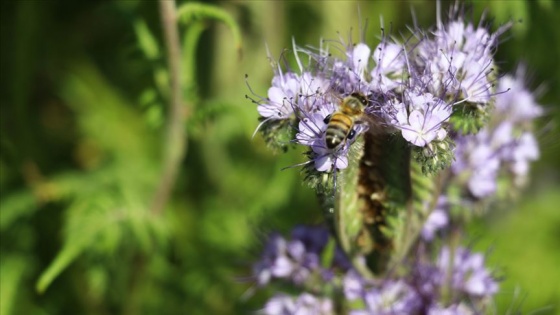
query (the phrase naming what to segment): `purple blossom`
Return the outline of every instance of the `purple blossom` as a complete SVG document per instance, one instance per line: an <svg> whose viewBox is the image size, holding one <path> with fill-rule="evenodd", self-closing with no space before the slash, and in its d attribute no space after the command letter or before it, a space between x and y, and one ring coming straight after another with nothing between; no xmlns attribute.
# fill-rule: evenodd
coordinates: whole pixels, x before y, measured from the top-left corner
<svg viewBox="0 0 560 315"><path fill-rule="evenodd" d="M510 167L513 173L519 178L521 178L528 174L529 166L529 162L534 161L538 159L540 154L539 151L538 144L532 133L528 132L524 132L521 136L516 143L516 145L512 148L511 157L509 160L511 166Z"/></svg>
<svg viewBox="0 0 560 315"><path fill-rule="evenodd" d="M505 91L497 95L495 106L497 115L506 115L506 120L514 122L519 122L530 121L542 115L543 111L542 107L536 102L535 97L525 86L523 81L524 73L524 68L520 67L515 77L508 75L501 77L498 83L498 91Z"/></svg>
<svg viewBox="0 0 560 315"><path fill-rule="evenodd" d="M436 95L446 94L451 96L460 95L463 101L486 104L490 101L492 85L489 75L492 71L493 63L493 52L499 36L508 29L510 25L506 25L491 35L485 27L474 27L472 23L466 23L459 18L446 24L440 24L433 35L434 39L424 38L417 48L418 64L426 70L421 72L427 79L429 90Z"/></svg>
<svg viewBox="0 0 560 315"><path fill-rule="evenodd" d="M333 106L326 106L321 108L318 112L312 113L307 115L300 120L298 131L296 135L297 143L308 146L311 148L314 155L313 161L316 169L320 172L329 172L335 169L345 169L348 165L347 153L350 143L348 140L341 148L333 150L328 148L326 144L325 133L327 126L325 122L325 118L334 112Z"/></svg>
<svg viewBox="0 0 560 315"><path fill-rule="evenodd" d="M327 228L322 226L306 226L300 225L293 230L291 239L287 240L277 234L273 234L269 239L260 260L254 265L253 272L259 286L264 286L274 279L286 280L295 284L300 285L307 281L310 276L314 274L328 278L332 278L332 271L335 269L345 272L350 268L350 264L345 255L339 247L335 248L334 256L330 266L320 266L320 258L323 253L330 238L330 235Z"/></svg>
<svg viewBox="0 0 560 315"><path fill-rule="evenodd" d="M397 104L396 122L402 131L402 136L408 141L416 146L423 147L435 139L442 140L446 137L447 133L443 127L443 125L449 118L451 114L451 107L438 98L429 93L420 94L414 93L408 93L406 99L407 104Z"/></svg>
<svg viewBox="0 0 560 315"><path fill-rule="evenodd" d="M268 98L263 102L258 105L257 110L262 117L274 119L285 119L294 113L294 101L296 101L300 90L300 76L291 72L284 73L280 72L272 78L272 85L268 91Z"/></svg>
<svg viewBox="0 0 560 315"><path fill-rule="evenodd" d="M463 303L458 303L460 304L453 305L447 306L449 307L444 307L438 304L434 305L432 305L429 309L427 314L430 315L475 315L476 313L471 309Z"/></svg>
<svg viewBox="0 0 560 315"><path fill-rule="evenodd" d="M445 227L449 224L449 219L447 211L447 207L448 205L446 197L439 197L438 202L436 207L430 214L425 222L421 233L422 237L425 241L432 241L434 238L437 232Z"/></svg>
<svg viewBox="0 0 560 315"><path fill-rule="evenodd" d="M366 310L354 310L349 313L353 315L358 315L377 314L381 315L414 314L419 309L421 301L420 302L419 297L413 289L403 281L388 281L378 288L372 288L366 291L363 296L366 306Z"/></svg>
<svg viewBox="0 0 560 315"><path fill-rule="evenodd" d="M266 304L264 309L259 313L265 315L325 315L334 314L332 300L325 298L320 298L307 293L304 293L299 296L294 297L283 294L279 294L271 298Z"/></svg>
<svg viewBox="0 0 560 315"><path fill-rule="evenodd" d="M441 252L437 262L437 265L440 270L440 284L449 283L453 289L458 290L474 297L486 297L494 295L498 290L498 284L484 265L484 256L479 253L472 254L469 250L461 247L455 249L453 257L450 248L444 247ZM446 277L450 274L450 278Z"/></svg>
<svg viewBox="0 0 560 315"><path fill-rule="evenodd" d="M303 111L308 113L320 110L325 107L325 93L329 90L330 86L330 81L319 75L314 75L309 72L304 72L301 77L300 83L301 87L300 95L298 99L298 108Z"/></svg>
<svg viewBox="0 0 560 315"><path fill-rule="evenodd" d="M472 195L477 198L487 197L495 193L497 188L497 182L500 169L509 169L514 177L514 183L519 185L523 183L524 179L528 172L530 162L539 158L539 150L537 142L532 133L526 130L532 119L542 114L542 108L536 104L532 95L523 87L522 82L506 75L500 81L500 87L510 86L512 89L497 96L496 103L496 111L490 126L483 128L477 135L458 136L456 141L455 161L452 165L452 170L456 175L467 176L467 186Z"/></svg>
<svg viewBox="0 0 560 315"><path fill-rule="evenodd" d="M333 90L343 95L348 95L354 92L367 92L368 84L367 85L366 74L371 53L371 49L366 43L358 43L355 45L349 45L346 47L345 60L335 59L332 62L332 69L330 74ZM328 52L324 52L323 55L328 54Z"/></svg>
<svg viewBox="0 0 560 315"><path fill-rule="evenodd" d="M371 88L376 91L385 92L396 88L403 84L402 80L405 68L405 61L403 51L403 46L383 40L374 51L373 58L376 64L371 73Z"/></svg>
<svg viewBox="0 0 560 315"><path fill-rule="evenodd" d="M349 270L345 275L343 279L343 289L346 299L352 301L358 299L363 296L365 290L364 287L366 281L354 270Z"/></svg>
<svg viewBox="0 0 560 315"><path fill-rule="evenodd" d="M308 278L311 273L319 267L319 259L318 254L306 251L305 247L301 241L297 240L288 241L277 235L270 238L260 261L254 267L254 273L257 279L257 283L261 286L268 284L272 278L285 279L293 282L297 284L301 284Z"/></svg>
<svg viewBox="0 0 560 315"><path fill-rule="evenodd" d="M500 157L499 152L501 145L508 136L506 132L489 134L487 130L483 129L478 134L460 137L456 141L455 161L452 165L452 169L455 174L466 173L468 177L467 185L470 192L477 198L483 198L495 193L497 186L497 177L500 165ZM507 131L505 128L500 131Z"/></svg>

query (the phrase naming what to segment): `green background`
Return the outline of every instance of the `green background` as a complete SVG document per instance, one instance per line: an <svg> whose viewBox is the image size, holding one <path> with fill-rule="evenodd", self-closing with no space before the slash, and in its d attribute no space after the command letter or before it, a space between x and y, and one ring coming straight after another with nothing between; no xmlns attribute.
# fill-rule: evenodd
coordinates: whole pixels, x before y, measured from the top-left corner
<svg viewBox="0 0 560 315"><path fill-rule="evenodd" d="M208 21L197 46L197 79L199 103L189 111L185 131L188 135L188 151L180 169L173 196L162 214L154 215L147 209L157 185L168 103L166 62L157 2L149 1L25 1L1 2L0 233L0 315L17 314L249 314L259 309L270 292L255 292L249 273L268 233L276 231L288 232L296 223L317 224L323 220L312 190L302 185L298 169L279 170L303 161L302 150L290 150L290 154L272 154L259 135L250 139L258 123L256 106L244 98L249 92L244 77L248 73L250 86L257 94L265 95L273 73L268 61L266 46L276 61L294 37L299 45L318 46L321 38L332 39L360 38L360 25L367 24L366 41L372 48L379 42L381 14L386 29L396 36L413 22L412 11L419 25L426 28L435 24L435 1L317 2L243 1L212 2L232 15L239 24L243 37L242 55L237 53L230 29L218 22ZM530 88L539 90L539 99L547 110L535 129L543 154L532 170L532 179L523 196L509 204L496 205L490 215L473 223L466 238L475 249L489 253L489 263L503 278L495 312L553 314L560 313L560 142L557 129L560 122L560 3L551 1L476 1L466 14L477 22L485 8L495 27L513 19L513 29L504 36L495 57L504 71L513 71L521 60L527 65Z"/></svg>

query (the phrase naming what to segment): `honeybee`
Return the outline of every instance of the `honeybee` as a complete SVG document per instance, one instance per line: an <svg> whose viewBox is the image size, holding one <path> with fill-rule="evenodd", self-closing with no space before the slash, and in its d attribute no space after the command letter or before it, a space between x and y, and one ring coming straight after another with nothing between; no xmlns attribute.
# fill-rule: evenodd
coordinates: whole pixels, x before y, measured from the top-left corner
<svg viewBox="0 0 560 315"><path fill-rule="evenodd" d="M368 100L365 95L359 92L355 92L344 98L340 103L338 110L325 118L324 121L327 125L326 134L326 145L328 149L335 151L341 147L347 140L352 140L356 133L354 127L356 124L361 123L364 116L364 111L368 102Z"/></svg>

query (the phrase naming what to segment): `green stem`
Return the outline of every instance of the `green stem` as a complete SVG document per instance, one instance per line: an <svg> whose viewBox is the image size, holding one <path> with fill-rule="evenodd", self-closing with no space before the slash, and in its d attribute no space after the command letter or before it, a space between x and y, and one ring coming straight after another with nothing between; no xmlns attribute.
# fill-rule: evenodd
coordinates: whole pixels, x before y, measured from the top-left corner
<svg viewBox="0 0 560 315"><path fill-rule="evenodd" d="M198 40L205 27L204 23L194 23L188 27L183 37L183 64L182 73L184 74L183 78L183 82L185 97L187 104L187 108L189 111L186 116L189 116L195 110L195 106L198 101L196 79L196 53L198 45Z"/></svg>
<svg viewBox="0 0 560 315"><path fill-rule="evenodd" d="M449 305L454 298L453 294L452 285L452 278L455 262L455 257L457 249L459 246L461 238L461 231L459 227L452 225L449 239L447 240L449 251L449 265L447 266L444 285L443 285L441 294L442 298L443 305Z"/></svg>
<svg viewBox="0 0 560 315"><path fill-rule="evenodd" d="M165 43L167 48L167 57L170 76L170 108L168 114L168 122L163 150L163 169L151 206L151 212L155 214L161 214L175 183L180 164L186 153L187 134L184 130L184 124L186 119L185 108L182 103L182 99L181 56L181 50L177 23L177 13L174 0L160 0L159 3Z"/></svg>
<svg viewBox="0 0 560 315"><path fill-rule="evenodd" d="M238 54L241 55L242 39L240 28L232 16L226 11L214 6L193 2L181 5L177 12L178 19L187 24L193 21L200 20L204 18L212 18L223 22L227 27L231 29Z"/></svg>
<svg viewBox="0 0 560 315"><path fill-rule="evenodd" d="M213 6L197 3L186 3L177 10L174 0L159 0L164 37L166 46L171 89L170 96L170 106L167 130L163 152L163 169L158 186L151 205L151 212L157 214L161 213L169 197L171 190L175 183L180 164L187 151L187 135L184 128L187 117L194 109L195 104L198 100L196 90L196 51L198 40L204 28L203 23L191 23L207 18L212 18L222 21L232 30L237 49L241 52L241 32L236 22L226 11ZM179 20L185 23L188 27L185 34L183 46L184 55L182 55L177 24ZM185 62L184 67L181 62L181 56ZM183 96L187 104L183 104Z"/></svg>

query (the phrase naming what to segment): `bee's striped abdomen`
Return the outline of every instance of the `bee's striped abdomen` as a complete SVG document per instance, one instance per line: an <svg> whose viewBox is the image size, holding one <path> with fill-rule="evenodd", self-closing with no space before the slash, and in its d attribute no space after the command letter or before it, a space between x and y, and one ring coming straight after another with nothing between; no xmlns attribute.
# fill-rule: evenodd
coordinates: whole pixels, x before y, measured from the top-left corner
<svg viewBox="0 0 560 315"><path fill-rule="evenodd" d="M353 127L354 123L353 119L348 116L341 113L334 113L330 119L326 131L326 146L330 149L334 149L340 146L346 139L348 135Z"/></svg>

